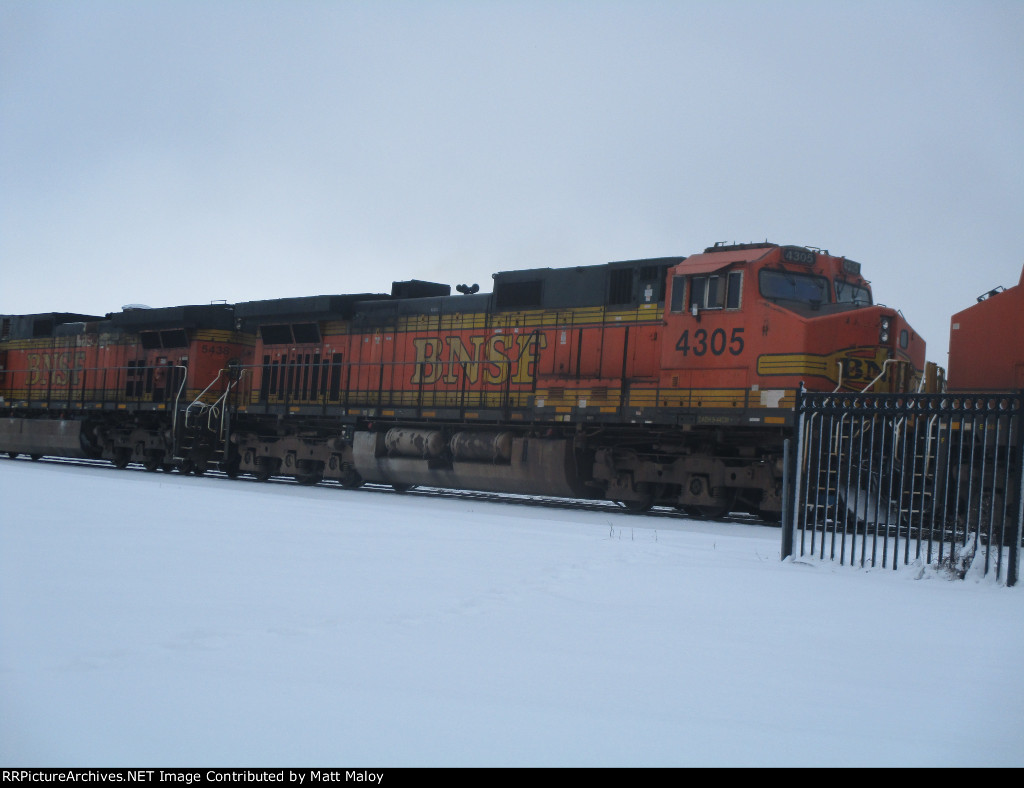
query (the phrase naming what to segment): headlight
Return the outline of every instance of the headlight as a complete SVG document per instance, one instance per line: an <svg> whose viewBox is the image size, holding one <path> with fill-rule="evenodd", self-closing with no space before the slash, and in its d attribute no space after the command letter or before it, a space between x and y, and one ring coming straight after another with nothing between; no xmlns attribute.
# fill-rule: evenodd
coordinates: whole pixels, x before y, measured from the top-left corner
<svg viewBox="0 0 1024 788"><path fill-rule="evenodd" d="M883 316L880 320L880 328L879 339L881 343L888 343L890 335L890 330L889 332L891 321L889 316Z"/></svg>

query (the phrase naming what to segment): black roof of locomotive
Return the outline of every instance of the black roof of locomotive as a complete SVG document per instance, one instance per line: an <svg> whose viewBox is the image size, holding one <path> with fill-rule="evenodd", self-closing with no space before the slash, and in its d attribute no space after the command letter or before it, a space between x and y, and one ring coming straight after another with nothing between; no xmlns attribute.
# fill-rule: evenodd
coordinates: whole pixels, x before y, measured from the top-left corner
<svg viewBox="0 0 1024 788"><path fill-rule="evenodd" d="M323 295L244 302L235 305L235 315L243 329L251 329L260 325L273 323L308 322L328 320L350 320L356 310L356 305L364 302L385 301L390 300L390 296L382 294L359 294L357 295Z"/></svg>
<svg viewBox="0 0 1024 788"><path fill-rule="evenodd" d="M512 281L533 278L551 273L564 274L569 272L586 275L599 275L603 272L627 268L668 267L675 265L685 260L687 256L665 256L667 257L646 258L618 261L582 266L561 267L557 268L547 267L528 269L520 269L498 272L491 276L496 281Z"/></svg>
<svg viewBox="0 0 1024 788"><path fill-rule="evenodd" d="M485 312L524 309L553 309L610 305L626 307L664 300L665 270L687 258L678 256L640 259L566 268L541 268L502 272L493 275L494 293L445 294L446 286L423 282L393 283L393 298L381 297L357 302L352 315L353 322L362 327L391 325L400 317L415 315L448 315L463 312Z"/></svg>
<svg viewBox="0 0 1024 788"><path fill-rule="evenodd" d="M130 308L118 313L112 313L107 316L114 326L130 331L156 330L174 328L193 328L230 330L234 328L234 306L227 304L211 304L207 305L193 305L158 308Z"/></svg>
<svg viewBox="0 0 1024 788"><path fill-rule="evenodd" d="M190 305L161 308L129 308L102 316L67 313L2 316L11 328L6 337L17 339L80 333L95 329L95 322L105 322L107 330L140 331L176 328L237 329L252 331L262 325L340 320L352 320L361 325L385 325L404 315L445 315L463 312L482 312L527 309L554 309L606 305L629 306L660 301L664 298L665 270L687 259L677 256L630 260L563 268L537 268L494 273L494 292L451 295L451 286L417 280L393 282L391 294L369 294L323 295L253 301L231 304Z"/></svg>
<svg viewBox="0 0 1024 788"><path fill-rule="evenodd" d="M435 316L463 313L486 313L491 307L491 293L479 294L397 298L380 301L363 301L358 304L353 315L353 323L361 328L392 325L398 318L419 315Z"/></svg>
<svg viewBox="0 0 1024 788"><path fill-rule="evenodd" d="M392 297L402 299L447 296L451 295L451 285L415 280L398 281L392 282Z"/></svg>
<svg viewBox="0 0 1024 788"><path fill-rule="evenodd" d="M75 313L52 312L24 315L4 315L0 316L5 324L4 339L27 339L56 336L60 328L66 324L73 324L78 325L90 322L103 321L104 317Z"/></svg>
<svg viewBox="0 0 1024 788"><path fill-rule="evenodd" d="M606 305L633 305L650 301L645 294L645 285L652 285L652 299L659 302L664 296L665 269L684 261L686 257L676 256L619 261L595 265L564 268L540 268L494 273L494 305L497 310L524 308L563 308Z"/></svg>

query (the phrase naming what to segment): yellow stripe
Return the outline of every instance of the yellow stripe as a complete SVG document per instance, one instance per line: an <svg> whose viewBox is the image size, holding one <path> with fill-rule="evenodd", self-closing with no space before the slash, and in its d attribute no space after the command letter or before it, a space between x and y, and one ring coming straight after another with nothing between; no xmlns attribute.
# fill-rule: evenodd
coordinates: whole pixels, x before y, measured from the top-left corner
<svg viewBox="0 0 1024 788"><path fill-rule="evenodd" d="M192 341L202 341L231 342L241 344L247 344L251 345L255 343L255 336L228 330L205 329L192 331L191 336Z"/></svg>
<svg viewBox="0 0 1024 788"><path fill-rule="evenodd" d="M763 356L758 359L757 368L758 375L798 375L803 374L824 375L830 372L829 367L830 359L820 356L814 356L803 354L780 354L769 356Z"/></svg>
<svg viewBox="0 0 1024 788"><path fill-rule="evenodd" d="M413 315L401 317L394 323L398 333L411 332L476 329L509 331L518 328L533 328L542 327L555 330L635 323L646 323L660 321L663 315L663 308L655 304L646 304L634 309L620 310L610 310L602 306L582 307L563 310L531 310L500 312L489 315L485 312L444 315Z"/></svg>

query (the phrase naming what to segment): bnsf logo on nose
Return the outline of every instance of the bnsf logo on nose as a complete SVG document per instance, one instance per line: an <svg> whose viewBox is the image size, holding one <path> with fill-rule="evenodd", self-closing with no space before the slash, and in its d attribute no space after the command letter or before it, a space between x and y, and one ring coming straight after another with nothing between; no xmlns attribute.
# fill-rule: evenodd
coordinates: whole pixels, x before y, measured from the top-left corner
<svg viewBox="0 0 1024 788"><path fill-rule="evenodd" d="M850 357L843 357L841 361L843 369L843 376L845 380L871 381L878 377L882 372L882 366L872 359L866 359Z"/></svg>
<svg viewBox="0 0 1024 788"><path fill-rule="evenodd" d="M494 335L489 337L481 335L462 338L457 336L418 338L412 340L415 349L416 363L410 382L414 384L432 384L441 380L450 384L456 384L461 374L468 382L475 383L482 379L484 383L499 384L509 380L513 383L528 384L533 382L536 373L535 366L538 351L546 347L546 335L538 333L512 336Z"/></svg>

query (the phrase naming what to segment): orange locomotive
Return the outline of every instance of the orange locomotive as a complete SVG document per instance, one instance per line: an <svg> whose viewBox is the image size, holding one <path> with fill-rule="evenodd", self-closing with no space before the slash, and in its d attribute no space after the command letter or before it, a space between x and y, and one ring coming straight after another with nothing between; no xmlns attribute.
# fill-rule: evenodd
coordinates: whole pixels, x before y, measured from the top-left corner
<svg viewBox="0 0 1024 788"><path fill-rule="evenodd" d="M1009 288L998 287L979 297L976 304L952 316L950 334L948 387L950 391L1018 392L1024 389L1024 269L1019 283Z"/></svg>
<svg viewBox="0 0 1024 788"><path fill-rule="evenodd" d="M537 269L495 274L493 293L450 296L448 287L420 282L396 283L391 297L333 297L240 304L235 308L245 330L257 335L256 366L248 373L233 437L242 470L264 477L282 472L308 482L330 477L352 487L366 481L404 488L415 485L617 500L638 511L656 504L678 506L693 514L714 515L739 506L772 516L780 512L781 444L792 426L792 403L799 384L815 390L906 391L921 386L926 346L896 310L875 306L857 263L806 248L755 244L714 247L690 258L662 258L567 269Z"/></svg>
<svg viewBox="0 0 1024 788"><path fill-rule="evenodd" d="M159 460L187 470L218 466L230 474L287 475L307 484L330 478L350 488L368 482L406 489L413 485L615 500L638 512L655 505L674 506L696 515L717 515L737 507L776 517L781 509L782 446L792 427L795 389L891 392L917 390L926 383L925 344L896 310L874 305L858 263L816 249L766 244L718 245L693 256L626 261L578 268L536 269L495 274L492 294L420 281L394 283L391 295L340 295L241 303L231 308L233 321L211 344L224 356L224 372L187 368L193 381L159 424L166 437ZM0 384L9 420L0 433L0 448L13 451L10 436L30 421L53 421L51 403L26 407L15 391L25 383L10 373ZM121 419L153 407L145 381L139 403L123 403ZM146 382L155 360L146 355L141 375ZM118 410L103 424L114 433ZM8 357L23 350L7 342Z"/></svg>
<svg viewBox="0 0 1024 788"><path fill-rule="evenodd" d="M105 458L121 468L135 461L153 470L172 467L191 468L188 457L174 458L173 432L192 400L215 402L230 385L221 371L229 360L251 355L251 339L233 332L233 308L224 304L156 309L130 307L105 317L60 313L0 317L0 449L14 456L21 452L37 458L43 455L82 458Z"/></svg>
<svg viewBox="0 0 1024 788"><path fill-rule="evenodd" d="M957 511L966 522L988 533L982 535L985 539L1003 538L1003 528L1016 516L1018 527L1024 514L1024 482L1021 478L1021 468L1024 461L1024 424L1019 416L1014 416L1014 406L1024 396L1024 273L1023 269L1018 284L1009 288L997 287L979 297L974 305L952 316L950 324L948 391L948 405L956 411L955 423L942 445L946 453L940 466L942 477L947 483L946 508Z"/></svg>

